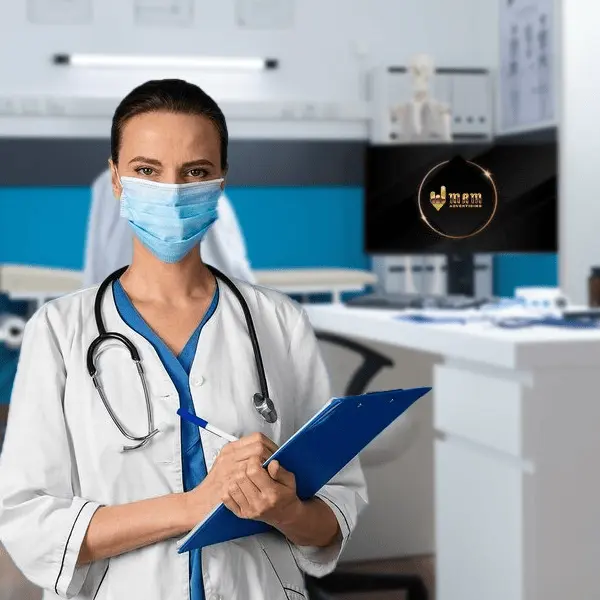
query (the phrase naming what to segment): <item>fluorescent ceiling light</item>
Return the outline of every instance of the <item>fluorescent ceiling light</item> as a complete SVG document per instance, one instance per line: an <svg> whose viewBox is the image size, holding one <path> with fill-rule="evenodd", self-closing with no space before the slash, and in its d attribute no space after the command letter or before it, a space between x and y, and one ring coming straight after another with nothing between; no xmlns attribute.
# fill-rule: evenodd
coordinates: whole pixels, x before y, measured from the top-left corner
<svg viewBox="0 0 600 600"><path fill-rule="evenodd" d="M80 54L56 54L53 58L54 64L81 67L130 68L171 68L194 69L227 70L259 70L274 69L278 67L278 61L274 59L252 58L206 57L192 57L136 55Z"/></svg>

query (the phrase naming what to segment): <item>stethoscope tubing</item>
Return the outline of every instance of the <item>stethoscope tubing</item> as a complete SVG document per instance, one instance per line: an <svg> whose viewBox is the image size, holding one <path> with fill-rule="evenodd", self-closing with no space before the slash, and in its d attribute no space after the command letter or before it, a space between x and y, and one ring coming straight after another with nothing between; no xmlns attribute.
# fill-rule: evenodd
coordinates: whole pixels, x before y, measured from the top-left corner
<svg viewBox="0 0 600 600"><path fill-rule="evenodd" d="M110 274L100 285L96 294L94 304L94 316L98 332L98 336L93 340L88 348L86 359L86 364L88 372L104 406L113 422L124 437L138 444L131 446L123 446L124 451L137 449L146 445L160 430L155 429L150 394L142 364L139 352L131 340L124 335L116 332L107 332L102 313L102 303L106 292L111 283L119 279L129 267L125 266ZM143 436L135 436L122 424L109 402L99 380L95 360L96 353L101 345L108 340L117 341L126 347L136 367L144 393L148 422L147 434ZM257 333L249 307L244 297L235 284L225 275L213 266L206 265L213 275L224 282L236 297L244 315L254 355L257 375L261 392L253 395L253 406L262 418L269 423L274 423L278 418L273 401L269 397L268 385Z"/></svg>

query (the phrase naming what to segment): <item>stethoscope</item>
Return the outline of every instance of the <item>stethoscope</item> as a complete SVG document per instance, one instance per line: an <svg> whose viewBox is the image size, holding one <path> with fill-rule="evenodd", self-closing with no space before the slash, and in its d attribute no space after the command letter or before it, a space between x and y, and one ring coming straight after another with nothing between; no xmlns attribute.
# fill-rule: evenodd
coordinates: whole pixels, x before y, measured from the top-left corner
<svg viewBox="0 0 600 600"><path fill-rule="evenodd" d="M95 297L94 312L98 335L89 346L87 353L87 369L95 387L110 417L123 436L137 444L123 447L124 451L137 449L146 445L159 431L154 425L153 414L149 390L140 355L137 349L130 339L120 333L107 331L102 316L102 302L107 289L116 280L127 270L126 266L109 275L100 285ZM113 410L102 387L94 361L98 348L105 342L111 340L117 341L126 347L132 360L135 364L143 389L146 406L148 425L147 434L143 436L134 436L122 423ZM243 311L253 351L261 393L255 393L252 400L254 407L260 416L268 423L276 423L278 416L273 402L269 396L267 382L260 349L255 328L248 304L239 290L229 278L212 266L206 265L214 276L222 280L230 289L236 297Z"/></svg>

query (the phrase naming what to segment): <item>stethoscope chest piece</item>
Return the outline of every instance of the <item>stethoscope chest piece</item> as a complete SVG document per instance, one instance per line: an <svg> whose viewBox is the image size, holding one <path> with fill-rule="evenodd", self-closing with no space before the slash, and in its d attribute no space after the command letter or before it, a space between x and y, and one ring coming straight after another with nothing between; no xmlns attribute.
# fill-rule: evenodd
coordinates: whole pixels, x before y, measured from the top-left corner
<svg viewBox="0 0 600 600"><path fill-rule="evenodd" d="M273 401L269 398L259 393L255 393L253 397L254 406L257 411L266 422L271 424L276 422L278 417Z"/></svg>

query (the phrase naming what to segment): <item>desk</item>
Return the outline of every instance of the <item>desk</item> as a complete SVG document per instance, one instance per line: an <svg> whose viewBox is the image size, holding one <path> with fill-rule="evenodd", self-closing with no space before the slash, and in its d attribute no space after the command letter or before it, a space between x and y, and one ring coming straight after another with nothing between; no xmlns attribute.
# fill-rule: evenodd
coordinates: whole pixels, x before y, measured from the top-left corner
<svg viewBox="0 0 600 600"><path fill-rule="evenodd" d="M600 385L600 331L541 328L506 330L480 324L470 326L418 324L393 320L394 311L382 311L327 305L314 305L305 307L315 329L344 336L442 356L433 369L433 419L436 436L433 471L437 600L557 600L600 597L597 560L600 552L600 434L600 401L596 398Z"/></svg>

